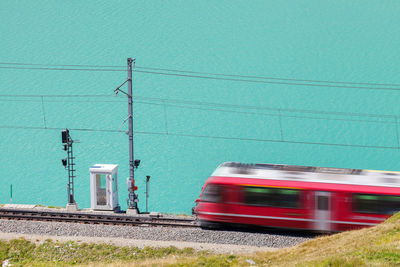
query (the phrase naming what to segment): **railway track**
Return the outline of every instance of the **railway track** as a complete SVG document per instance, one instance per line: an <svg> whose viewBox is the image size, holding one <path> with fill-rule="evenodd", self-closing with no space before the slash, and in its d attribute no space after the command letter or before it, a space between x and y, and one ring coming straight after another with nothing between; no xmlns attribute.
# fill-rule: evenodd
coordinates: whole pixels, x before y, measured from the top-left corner
<svg viewBox="0 0 400 267"><path fill-rule="evenodd" d="M143 216L130 216L123 214L97 214L82 212L73 212L52 211L13 209L0 208L0 219L13 220L49 221L54 222L69 222L87 224L99 224L116 225L139 226L163 226L174 227L197 228L198 226L193 218L171 218Z"/></svg>

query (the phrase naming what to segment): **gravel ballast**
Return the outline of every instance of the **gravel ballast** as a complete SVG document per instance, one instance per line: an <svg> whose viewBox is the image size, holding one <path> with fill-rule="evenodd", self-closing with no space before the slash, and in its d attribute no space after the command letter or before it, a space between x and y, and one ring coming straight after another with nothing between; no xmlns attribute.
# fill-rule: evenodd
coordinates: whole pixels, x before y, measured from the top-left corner
<svg viewBox="0 0 400 267"><path fill-rule="evenodd" d="M315 235L304 233L297 233L270 231L262 233L237 231L219 230L203 230L199 228L184 228L129 226L96 225L86 224L51 222L28 221L0 220L0 232L7 233L32 234L38 235L84 237L97 237L120 238L140 240L169 241L176 241L206 243L223 244L261 247L280 248L293 246L313 238Z"/></svg>

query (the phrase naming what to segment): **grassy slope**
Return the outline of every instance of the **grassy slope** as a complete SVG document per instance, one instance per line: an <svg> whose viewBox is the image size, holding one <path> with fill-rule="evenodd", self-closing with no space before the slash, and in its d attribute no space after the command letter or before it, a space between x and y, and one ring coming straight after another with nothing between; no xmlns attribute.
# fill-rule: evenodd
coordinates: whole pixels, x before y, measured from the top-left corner
<svg viewBox="0 0 400 267"><path fill-rule="evenodd" d="M304 243L295 247L279 250L274 252L262 253L241 256L231 255L215 255L203 252L197 253L191 249L180 250L172 247L155 249L149 248L142 249L125 247L117 247L110 245L104 245L78 244L73 242L61 243L54 243L50 241L37 245L24 240L15 240L8 242L0 242L0 264L7 259L18 265L40 266L82 264L87 264L98 267L103 266L166 266L170 265L177 266L247 266L251 265L264 266L387 266L400 265L400 212L382 224L372 228L346 232L328 236L324 236Z"/></svg>
<svg viewBox="0 0 400 267"><path fill-rule="evenodd" d="M230 262L230 265L244 266L249 265L249 260L254 261L255 265L260 266L400 266L400 213L397 213L385 222L377 226L360 230L350 231L314 239L303 243L294 247L272 252L243 256L230 260L227 256L223 259L219 256L209 256L201 261L199 259L193 260L189 260L181 265L187 266L200 265L203 263L219 262L221 264Z"/></svg>

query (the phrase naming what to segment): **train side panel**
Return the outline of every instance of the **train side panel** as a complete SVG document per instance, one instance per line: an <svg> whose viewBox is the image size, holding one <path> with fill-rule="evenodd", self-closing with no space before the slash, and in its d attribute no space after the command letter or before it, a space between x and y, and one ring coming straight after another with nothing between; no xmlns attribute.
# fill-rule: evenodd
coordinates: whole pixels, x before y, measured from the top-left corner
<svg viewBox="0 0 400 267"><path fill-rule="evenodd" d="M217 179L213 177L206 182L195 210L200 222L210 222L255 225L280 228L287 228L306 229L322 231L345 231L375 225L383 221L400 208L400 196L381 193L374 188L364 187L355 192L354 185L346 190L342 185L336 189L331 185L327 188L323 188L319 185L313 184L306 188L299 188L300 184L272 182L271 184L268 180L256 181L249 179L244 183L243 179ZM382 205L379 203L387 203Z"/></svg>

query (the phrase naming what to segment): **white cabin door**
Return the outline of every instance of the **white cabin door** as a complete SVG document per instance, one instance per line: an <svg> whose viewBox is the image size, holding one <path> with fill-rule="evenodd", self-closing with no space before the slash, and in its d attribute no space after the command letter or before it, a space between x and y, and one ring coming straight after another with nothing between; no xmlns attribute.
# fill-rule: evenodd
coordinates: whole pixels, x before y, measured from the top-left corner
<svg viewBox="0 0 400 267"><path fill-rule="evenodd" d="M96 188L96 207L103 207L107 205L107 193L106 195L107 182L106 175L104 174L96 174L96 182L95 180Z"/></svg>
<svg viewBox="0 0 400 267"><path fill-rule="evenodd" d="M314 229L317 230L330 231L331 229L331 194L330 192L320 191L315 191L315 202L314 200L315 206L314 204L315 210L315 220Z"/></svg>

